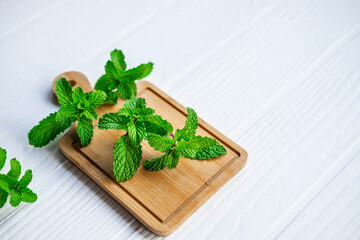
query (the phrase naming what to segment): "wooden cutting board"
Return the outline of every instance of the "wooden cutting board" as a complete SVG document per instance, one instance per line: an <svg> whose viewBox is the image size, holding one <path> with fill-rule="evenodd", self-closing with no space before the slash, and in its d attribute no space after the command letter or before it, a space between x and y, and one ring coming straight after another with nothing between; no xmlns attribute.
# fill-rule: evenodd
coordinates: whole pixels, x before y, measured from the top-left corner
<svg viewBox="0 0 360 240"><path fill-rule="evenodd" d="M208 136L216 139L227 149L227 154L210 160L202 160L180 159L178 166L173 171L166 168L162 171L152 172L145 170L141 165L131 180L119 184L113 177L113 147L118 139L123 135L125 131L107 130L98 130L96 121L94 124L94 135L90 144L86 147L81 147L76 131L76 124L60 139L60 147L63 153L74 163L149 229L160 236L166 236L172 232L241 169L246 164L247 152L242 148L205 122L199 118L199 126L196 135ZM183 128L187 113L186 108L151 83L143 81L137 83L139 97L145 98L148 107L152 108L165 119L172 123L174 129ZM78 72L68 72L58 76L53 82L53 89L58 78L65 77L73 87L80 86L86 91L93 90L86 76ZM98 110L99 117L108 112L117 112L122 106L125 101L120 98L116 105L103 105ZM143 160L154 157L160 154L149 146L146 141L143 141Z"/></svg>

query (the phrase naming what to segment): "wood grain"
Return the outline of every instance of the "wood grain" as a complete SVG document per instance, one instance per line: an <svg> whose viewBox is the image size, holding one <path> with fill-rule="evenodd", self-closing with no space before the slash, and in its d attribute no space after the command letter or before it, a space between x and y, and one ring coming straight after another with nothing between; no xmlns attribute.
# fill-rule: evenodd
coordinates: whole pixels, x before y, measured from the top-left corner
<svg viewBox="0 0 360 240"><path fill-rule="evenodd" d="M146 170L141 166L131 180L119 184L113 177L113 148L119 138L123 135L125 131L107 130L100 130L94 122L94 135L90 144L86 147L82 147L78 138L75 124L60 141L60 148L64 154L140 221L153 232L161 236L165 236L171 233L182 223L202 204L211 196L226 182L230 179L245 165L247 158L247 152L201 119L199 119L198 135L211 137L217 139L227 149L227 154L217 158L205 160L180 159L178 166L174 170L165 169L161 171L151 172ZM184 125L186 118L186 108L184 107L151 83L144 81L137 82L138 92L137 97L145 98L148 107L155 109L158 114L172 123L174 129L181 129ZM53 90L56 81L61 77L67 78L73 87L80 86L85 87L84 91L91 91L90 85L85 76L78 72L67 72L56 77L53 84ZM120 99L116 105L103 105L98 109L99 117L108 112L116 112L121 108L125 101ZM143 159L151 159L161 154L154 150L146 142L142 144Z"/></svg>

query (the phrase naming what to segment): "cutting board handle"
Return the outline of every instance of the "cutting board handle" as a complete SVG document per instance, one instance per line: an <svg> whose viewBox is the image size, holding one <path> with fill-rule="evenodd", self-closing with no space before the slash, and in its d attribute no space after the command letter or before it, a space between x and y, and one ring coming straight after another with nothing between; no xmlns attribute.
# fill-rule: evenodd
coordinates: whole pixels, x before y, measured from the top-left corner
<svg viewBox="0 0 360 240"><path fill-rule="evenodd" d="M55 84L59 78L66 78L70 83L73 88L73 89L78 86L80 86L84 91L85 92L89 92L93 91L93 89L89 81L85 75L79 72L73 71L68 71L70 72L65 72L57 76L54 80L52 86L54 93L56 96L55 88Z"/></svg>

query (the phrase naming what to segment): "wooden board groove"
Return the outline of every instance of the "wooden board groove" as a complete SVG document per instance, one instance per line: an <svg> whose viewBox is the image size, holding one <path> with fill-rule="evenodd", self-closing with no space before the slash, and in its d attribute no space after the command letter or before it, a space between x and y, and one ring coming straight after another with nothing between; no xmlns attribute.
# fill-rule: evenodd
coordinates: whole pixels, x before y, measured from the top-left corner
<svg viewBox="0 0 360 240"><path fill-rule="evenodd" d="M99 185L149 229L158 235L165 236L171 233L223 185L230 179L245 165L247 157L246 151L212 127L199 117L199 125L197 134L215 138L224 145L227 150L227 154L211 160L202 160L180 159L178 166L174 170L165 169L161 171L151 172L143 169L142 163L133 178L123 183L119 183L113 178L112 165L112 150L116 140L125 132L112 130L99 130L94 121L94 136L90 145L81 148L76 132L76 124L60 139L60 147L63 153ZM150 83L142 80L138 85L138 97L144 97L147 102L147 106L153 108L157 113L172 123L175 129L183 127L186 117L186 108L184 107L158 88ZM82 86L86 92L92 89L85 76L76 72L69 72L56 77L65 77L76 82L76 86ZM103 105L97 111L99 116L109 112L115 112L119 110L125 101L120 99L115 106ZM161 154L154 150L144 140L143 145L143 159L155 157Z"/></svg>

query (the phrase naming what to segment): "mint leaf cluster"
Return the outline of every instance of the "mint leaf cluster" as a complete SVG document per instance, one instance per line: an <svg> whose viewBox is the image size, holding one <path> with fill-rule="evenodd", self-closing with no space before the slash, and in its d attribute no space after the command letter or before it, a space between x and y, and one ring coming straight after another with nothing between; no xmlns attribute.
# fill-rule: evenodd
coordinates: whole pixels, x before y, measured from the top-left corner
<svg viewBox="0 0 360 240"><path fill-rule="evenodd" d="M14 207L18 206L22 202L34 203L37 199L37 195L31 190L28 187L32 179L32 170L26 170L24 174L19 181L19 179L21 172L21 166L19 162L14 158L10 160L10 166L11 168L7 174L0 174L0 208L4 206L7 201L9 194L10 196L10 204ZM6 150L0 147L0 170L2 170L5 164L7 155Z"/></svg>
<svg viewBox="0 0 360 240"><path fill-rule="evenodd" d="M153 149L165 153L157 157L145 160L143 165L145 169L152 171L160 170L166 167L172 169L176 167L180 158L207 159L220 156L226 153L225 148L214 139L195 135L198 125L198 119L197 115L193 109L187 107L188 113L184 128L176 130L174 135L172 125L160 116L155 114L154 110L146 107L145 99L141 98L135 98L127 101L117 113L109 113L102 116L99 120L98 127L104 130L109 129L122 130L126 131L122 137L117 141L114 147L113 155L114 175L117 181L121 182L129 180L135 173L140 165L142 154L141 141L146 140Z"/></svg>
<svg viewBox="0 0 360 240"><path fill-rule="evenodd" d="M111 60L108 61L105 66L105 74L100 77L95 85L95 89L105 91L107 95L106 103L111 104L116 104L118 97L117 93L112 91L116 89L119 95L124 99L129 99L135 97L137 93L137 89L135 81L142 79L149 75L153 69L153 63L141 64L135 68L129 69L125 69L127 68L124 55L121 50L116 49L110 53Z"/></svg>
<svg viewBox="0 0 360 240"><path fill-rule="evenodd" d="M64 78L60 78L56 83L56 89L55 89L61 108L56 112L51 114L39 122L39 124L31 129L28 135L30 145L37 147L42 147L46 145L51 141L56 138L56 136L71 126L73 122L77 121L78 123L77 132L80 138L81 144L86 147L91 141L93 134L93 127L92 120L97 120L97 114L95 110L98 107L104 102L107 96L105 92L101 91L95 91L88 93L84 93L81 87L77 87L73 90L69 82Z"/></svg>
<svg viewBox="0 0 360 240"><path fill-rule="evenodd" d="M114 175L118 182L122 182L130 179L134 175L140 164L142 152L140 143L148 136L146 135L156 132L162 135L165 135L173 131L172 125L167 121L163 119L158 115L156 115L154 110L146 107L145 99L141 98L133 98L135 99L128 100L117 113L109 113L104 115L99 119L98 128L101 129L110 129L123 130L127 131L117 142L114 148L113 154Z"/></svg>
<svg viewBox="0 0 360 240"><path fill-rule="evenodd" d="M198 119L197 115L193 109L187 107L188 115L184 128L180 130L176 130L175 135L173 134L162 136L153 133L149 134L147 140L150 146L157 151L164 152L164 154L152 159L146 159L143 165L145 169L152 171L160 170L166 167L172 169L177 166L180 157L184 158L199 159L207 159L220 156L226 153L226 149L214 139L207 137L197 136L195 135L198 125Z"/></svg>

